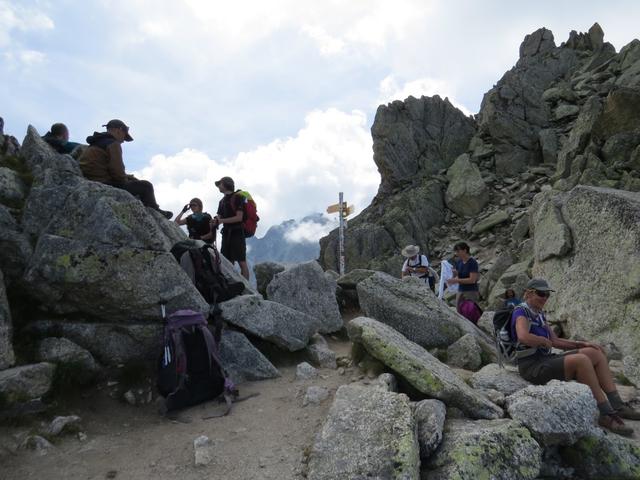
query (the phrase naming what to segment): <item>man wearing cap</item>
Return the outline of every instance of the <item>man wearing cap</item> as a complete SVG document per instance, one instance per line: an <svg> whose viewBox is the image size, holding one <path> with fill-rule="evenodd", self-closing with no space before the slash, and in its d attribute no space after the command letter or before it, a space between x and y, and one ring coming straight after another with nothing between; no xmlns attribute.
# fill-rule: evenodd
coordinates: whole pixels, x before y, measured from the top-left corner
<svg viewBox="0 0 640 480"><path fill-rule="evenodd" d="M427 255L419 254L420 250L418 246L414 245L408 245L400 252L406 259L403 264L402 268L401 277L410 276L418 277L428 284L430 289L435 292L435 281L434 277L431 273L428 260L426 256Z"/></svg>
<svg viewBox="0 0 640 480"><path fill-rule="evenodd" d="M121 144L125 141L129 142L133 140L129 132L129 127L121 120L115 119L102 126L108 130L102 133L96 132L86 139L89 146L80 157L79 162L83 175L88 179L123 189L140 199L144 205L160 212L167 218L172 218L172 212L161 210L156 202L153 186L150 182L136 179L131 175L126 174L122 156L122 149Z"/></svg>
<svg viewBox="0 0 640 480"><path fill-rule="evenodd" d="M249 270L246 261L246 243L243 225L244 205L242 199L239 195L234 195L235 191L235 184L232 178L226 176L215 182L215 185L224 196L219 203L217 214L212 221L212 227L216 229L219 224L223 224L221 251L222 255L232 263L237 261L240 267L242 276L249 281Z"/></svg>

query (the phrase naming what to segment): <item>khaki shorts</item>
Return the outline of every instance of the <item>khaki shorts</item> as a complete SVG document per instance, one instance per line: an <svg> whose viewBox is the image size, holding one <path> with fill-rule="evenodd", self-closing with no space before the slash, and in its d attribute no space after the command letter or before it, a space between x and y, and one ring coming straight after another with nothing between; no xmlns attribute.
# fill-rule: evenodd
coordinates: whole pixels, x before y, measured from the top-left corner
<svg viewBox="0 0 640 480"><path fill-rule="evenodd" d="M564 357L573 354L578 353L578 350L572 350L557 354L535 354L531 356L519 359L517 361L519 373L522 378L533 384L542 385L553 379L566 381L564 366Z"/></svg>

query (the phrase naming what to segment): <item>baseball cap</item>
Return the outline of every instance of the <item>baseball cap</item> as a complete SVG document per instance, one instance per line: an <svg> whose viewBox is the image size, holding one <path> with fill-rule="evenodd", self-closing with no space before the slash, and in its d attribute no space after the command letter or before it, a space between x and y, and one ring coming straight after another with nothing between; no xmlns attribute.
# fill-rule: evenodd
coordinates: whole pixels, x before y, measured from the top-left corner
<svg viewBox="0 0 640 480"><path fill-rule="evenodd" d="M108 128L106 129L113 128L119 128L123 129L126 133L125 141L133 141L133 139L129 133L129 127L122 121L118 119L112 119L106 124L102 126Z"/></svg>
<svg viewBox="0 0 640 480"><path fill-rule="evenodd" d="M225 187L230 190L234 190L235 189L235 185L234 180L230 177L226 176L224 177L223 177L219 180L214 182L216 187L219 187L221 183L224 187Z"/></svg>
<svg viewBox="0 0 640 480"><path fill-rule="evenodd" d="M548 282L544 279L540 278L533 278L526 284L526 289L542 291L549 291L556 292L550 286Z"/></svg>

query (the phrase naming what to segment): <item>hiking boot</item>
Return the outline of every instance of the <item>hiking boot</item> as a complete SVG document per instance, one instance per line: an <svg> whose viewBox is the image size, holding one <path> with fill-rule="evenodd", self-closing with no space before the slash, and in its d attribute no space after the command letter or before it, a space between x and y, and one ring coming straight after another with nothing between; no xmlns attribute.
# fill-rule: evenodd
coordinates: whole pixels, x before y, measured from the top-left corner
<svg viewBox="0 0 640 480"><path fill-rule="evenodd" d="M173 217L173 213L170 211L163 210L158 208L158 212L160 212L165 218L170 219Z"/></svg>
<svg viewBox="0 0 640 480"><path fill-rule="evenodd" d="M640 420L640 412L634 409L625 403L619 408L615 409L615 414L624 419L633 420Z"/></svg>
<svg viewBox="0 0 640 480"><path fill-rule="evenodd" d="M598 422L600 426L614 433L624 436L633 436L633 429L625 425L622 419L616 414L609 414L607 415L600 415Z"/></svg>

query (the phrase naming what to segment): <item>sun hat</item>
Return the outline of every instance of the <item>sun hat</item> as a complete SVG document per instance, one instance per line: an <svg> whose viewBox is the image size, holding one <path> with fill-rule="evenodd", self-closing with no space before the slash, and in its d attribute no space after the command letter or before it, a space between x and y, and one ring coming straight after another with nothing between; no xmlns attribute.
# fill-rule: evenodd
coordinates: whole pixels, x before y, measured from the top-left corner
<svg viewBox="0 0 640 480"><path fill-rule="evenodd" d="M547 291L556 292L550 286L548 282L544 279L540 278L532 278L527 284L525 289L530 290Z"/></svg>
<svg viewBox="0 0 640 480"><path fill-rule="evenodd" d="M222 184L224 187L230 190L234 190L235 189L235 185L234 180L230 177L227 176L223 177L219 180L214 182L215 186L218 187Z"/></svg>
<svg viewBox="0 0 640 480"><path fill-rule="evenodd" d="M401 254L403 256L407 258L413 257L419 253L420 249L418 246L414 245L409 245L402 249Z"/></svg>

